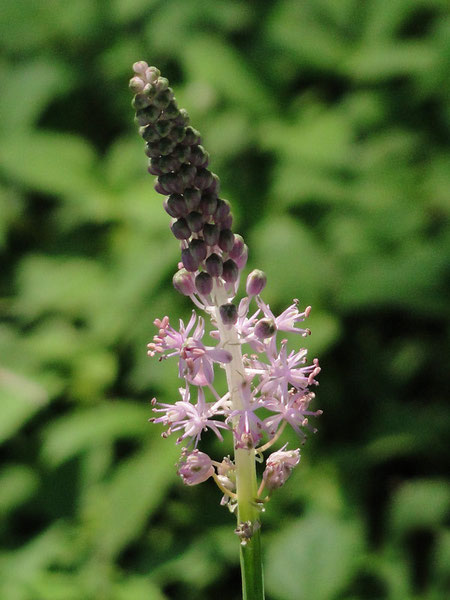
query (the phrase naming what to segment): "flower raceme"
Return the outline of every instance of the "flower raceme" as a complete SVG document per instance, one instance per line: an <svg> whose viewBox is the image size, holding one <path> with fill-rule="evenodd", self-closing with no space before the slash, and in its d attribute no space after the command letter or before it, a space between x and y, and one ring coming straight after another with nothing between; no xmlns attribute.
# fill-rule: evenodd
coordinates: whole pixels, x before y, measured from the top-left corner
<svg viewBox="0 0 450 600"><path fill-rule="evenodd" d="M133 102L140 134L146 143L146 153L150 160L148 171L157 177L155 189L164 196L163 207L171 218L170 229L180 245L181 257L173 281L174 287L209 317L213 327L209 334L216 346L206 345L203 339L206 331L204 318L193 313L187 325L180 319L178 330L171 325L168 315L154 321L157 332L148 347L148 356L177 357L179 366L178 374L183 383L179 390L180 397L169 404L152 401L156 416L150 420L165 427L164 436L176 433L176 443L184 444L178 470L186 485L195 485L212 477L224 494L222 502L246 514L240 490L245 488L239 473L246 460L255 473L255 455L267 451L279 438L287 424L303 439L311 416L319 416L322 411L310 411L309 404L315 397L310 388L316 386L320 369L317 359L307 364L307 350L289 351L283 333L296 333L303 338L311 333L303 324L312 308L299 309L298 299L277 317L261 296L266 284L266 275L260 270L251 271L246 280L246 294L237 305L235 300L248 255L248 249L242 237L232 231L233 219L228 202L220 196L220 179L208 169L209 156L202 145L199 132L190 125L187 111L178 108L172 89L159 70L142 61L135 64L130 86L135 94ZM254 497L246 499L250 504L260 506L268 497L262 498L263 490L269 494L284 483L301 458L299 449L287 451L285 446L268 457L259 490L252 484ZM228 457L217 463L197 447L209 429L220 439L227 430L234 438L235 462ZM242 520L237 530L244 545L257 528L256 519ZM226 370L228 389L224 394L214 387L217 367ZM253 354L244 353L248 347Z"/></svg>

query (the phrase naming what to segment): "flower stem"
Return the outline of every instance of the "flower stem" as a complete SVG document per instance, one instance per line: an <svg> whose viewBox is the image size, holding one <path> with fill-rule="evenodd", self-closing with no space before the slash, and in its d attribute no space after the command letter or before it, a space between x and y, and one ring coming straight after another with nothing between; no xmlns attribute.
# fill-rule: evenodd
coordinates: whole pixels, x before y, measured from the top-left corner
<svg viewBox="0 0 450 600"><path fill-rule="evenodd" d="M243 524L248 525L251 533L249 537L242 540L240 553L243 595L243 600L264 600L264 591L261 552L259 512L256 502L257 494L257 485L255 455L255 449L246 450L238 448L235 452L236 484L236 492L238 504L238 528ZM241 345L236 330L233 326L224 325L220 315L219 306L228 302L226 293L222 286L215 285L214 294L216 307L214 312L223 348L231 353L232 359L225 367L228 386L233 409L240 410L246 408L242 392L243 386L247 384L244 374L245 373L242 356Z"/></svg>

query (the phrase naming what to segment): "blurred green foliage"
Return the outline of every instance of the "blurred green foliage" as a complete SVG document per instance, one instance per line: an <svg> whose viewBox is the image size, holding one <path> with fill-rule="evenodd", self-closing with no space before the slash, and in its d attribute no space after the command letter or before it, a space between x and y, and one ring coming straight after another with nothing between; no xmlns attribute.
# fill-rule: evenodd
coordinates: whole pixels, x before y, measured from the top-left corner
<svg viewBox="0 0 450 600"><path fill-rule="evenodd" d="M265 299L279 310L297 296L303 305L312 304L310 352L320 356L323 369L317 403L324 411L318 435L305 446L301 466L264 514L267 597L277 600L444 600L450 588L449 472L448 363L448 290L450 157L448 151L450 120L450 14L447 0L214 0L5 0L0 10L0 311L0 534L0 598L7 600L190 600L218 596L239 599L238 551L232 516L218 506L220 495L211 482L197 488L183 488L173 469L179 450L148 424L150 398L172 401L177 391L176 364L151 362L144 351L156 316L187 317L191 308L169 285L179 252L168 230L168 219L146 173L146 159L133 122L127 83L132 62L142 59L159 66L200 131L250 250L249 268L263 268L270 278ZM211 439L211 452L221 452Z"/></svg>

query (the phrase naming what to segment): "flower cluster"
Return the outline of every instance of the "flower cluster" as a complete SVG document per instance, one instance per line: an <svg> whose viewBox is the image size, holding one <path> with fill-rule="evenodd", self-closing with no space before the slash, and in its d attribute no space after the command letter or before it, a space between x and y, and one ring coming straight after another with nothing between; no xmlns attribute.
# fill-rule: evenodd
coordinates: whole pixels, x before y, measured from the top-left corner
<svg viewBox="0 0 450 600"><path fill-rule="evenodd" d="M158 70L138 61L130 86L136 95L133 102L141 135L147 143L146 152L150 159L149 172L158 177L155 189L166 197L163 206L172 219L171 230L180 243L181 257L173 282L176 289L191 299L210 319L213 327L209 334L216 343L214 347L205 343L205 319L194 312L186 326L180 319L178 330L172 326L167 316L154 322L158 330L148 348L149 357L178 357L181 384L179 397L168 405L153 399L154 422L165 426L164 437L175 432L177 443L184 444L178 471L186 485L194 485L212 477L224 494L223 502L233 509L236 503L236 465L228 456L218 463L197 448L203 436L210 429L221 441L224 431L232 432L236 451L262 453L278 440L287 424L303 439L311 416L319 416L322 411L309 409L320 368L316 358L308 365L306 350L289 351L283 333L295 333L305 338L311 332L302 326L312 308L300 309L298 299L277 317L261 296L267 281L263 271L253 270L246 279L246 294L239 303L235 302L241 274L247 262L248 250L242 237L232 232L232 219L229 203L220 196L219 178L208 170L208 154L201 144L200 134L190 126L187 111L178 108L173 92ZM284 447L268 456L256 502L260 501L263 488L269 493L283 484L300 459L299 449L288 451ZM216 368L225 368L229 390L223 394L214 387Z"/></svg>

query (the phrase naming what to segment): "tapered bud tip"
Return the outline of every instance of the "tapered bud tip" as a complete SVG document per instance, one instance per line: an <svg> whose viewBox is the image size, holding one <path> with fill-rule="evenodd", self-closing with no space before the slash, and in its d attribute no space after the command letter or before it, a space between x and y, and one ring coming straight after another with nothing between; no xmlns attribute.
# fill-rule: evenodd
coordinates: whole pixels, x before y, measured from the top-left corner
<svg viewBox="0 0 450 600"><path fill-rule="evenodd" d="M207 272L213 277L221 277L223 270L223 263L220 257L215 253L213 253L206 259L205 264Z"/></svg>
<svg viewBox="0 0 450 600"><path fill-rule="evenodd" d="M173 277L173 284L176 290L182 294L186 296L191 296L195 292L195 288L194 279L193 275L183 268L181 268Z"/></svg>
<svg viewBox="0 0 450 600"><path fill-rule="evenodd" d="M232 284L236 282L239 276L239 269L235 261L228 259L223 264L223 268L222 277L226 283Z"/></svg>
<svg viewBox="0 0 450 600"><path fill-rule="evenodd" d="M183 482L187 485L195 485L205 481L214 474L214 469L210 457L197 449L186 455L182 456L178 470L178 474L182 477Z"/></svg>
<svg viewBox="0 0 450 600"><path fill-rule="evenodd" d="M232 303L227 304L221 305L219 309L221 318L224 325L232 325L236 323L238 318L237 306Z"/></svg>
<svg viewBox="0 0 450 600"><path fill-rule="evenodd" d="M144 61L138 61L133 64L133 70L136 74L144 76L146 71L148 67L148 64Z"/></svg>
<svg viewBox="0 0 450 600"><path fill-rule="evenodd" d="M249 296L255 296L260 294L266 286L267 278L266 274L262 270L254 269L248 276L246 284L246 291Z"/></svg>
<svg viewBox="0 0 450 600"><path fill-rule="evenodd" d="M210 294L212 290L213 286L213 279L209 274L205 272L201 272L196 276L195 281L195 285L197 290L200 295L206 296Z"/></svg>

